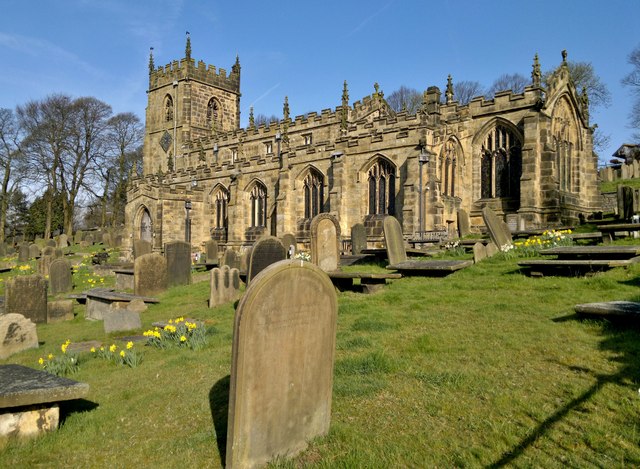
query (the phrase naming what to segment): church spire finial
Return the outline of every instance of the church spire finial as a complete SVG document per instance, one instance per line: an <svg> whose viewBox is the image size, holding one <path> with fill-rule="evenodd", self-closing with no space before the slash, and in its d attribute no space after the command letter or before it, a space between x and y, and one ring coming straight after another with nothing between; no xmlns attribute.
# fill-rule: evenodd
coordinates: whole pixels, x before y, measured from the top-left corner
<svg viewBox="0 0 640 469"><path fill-rule="evenodd" d="M185 57L188 60L192 59L191 58L191 42L190 35L189 31L186 31L186 38Z"/></svg>
<svg viewBox="0 0 640 469"><path fill-rule="evenodd" d="M567 50L565 49L566 50L562 50L561 55L562 53L562 57L563 63L566 63L567 59Z"/></svg>
<svg viewBox="0 0 640 469"><path fill-rule="evenodd" d="M452 77L449 73L447 80L447 84L445 94L445 100L446 104L451 104L453 101L454 93L452 79Z"/></svg>
<svg viewBox="0 0 640 469"><path fill-rule="evenodd" d="M288 100L288 96L285 96L284 100L283 109L283 118L284 120L288 120L290 116L290 112Z"/></svg>
<svg viewBox="0 0 640 469"><path fill-rule="evenodd" d="M253 106L251 106L249 112L249 126L252 130L255 126L254 110Z"/></svg>
<svg viewBox="0 0 640 469"><path fill-rule="evenodd" d="M348 113L349 101L349 97L347 84L347 80L344 80L342 96L341 117L341 130L346 133L347 127Z"/></svg>
<svg viewBox="0 0 640 469"><path fill-rule="evenodd" d="M151 74L154 70L155 69L153 53L154 48L152 47L150 47L149 62L149 73Z"/></svg>
<svg viewBox="0 0 640 469"><path fill-rule="evenodd" d="M534 60L532 68L532 85L535 87L540 87L541 83L541 72L538 54L536 53L534 57Z"/></svg>

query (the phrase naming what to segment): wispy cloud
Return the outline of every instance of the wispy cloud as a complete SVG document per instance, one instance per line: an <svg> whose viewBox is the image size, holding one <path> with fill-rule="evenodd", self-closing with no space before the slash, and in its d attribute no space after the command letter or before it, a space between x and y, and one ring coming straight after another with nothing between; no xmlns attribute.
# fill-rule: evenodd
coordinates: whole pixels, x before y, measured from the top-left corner
<svg viewBox="0 0 640 469"><path fill-rule="evenodd" d="M265 98L269 95L279 87L281 83L277 83L270 88L257 98L250 104L250 107L253 107L256 103Z"/></svg>
<svg viewBox="0 0 640 469"><path fill-rule="evenodd" d="M395 0L388 3L376 12L367 17L362 21L352 30L345 37L349 37L354 35L361 31L369 22L381 14L393 4Z"/></svg>
<svg viewBox="0 0 640 469"><path fill-rule="evenodd" d="M75 54L59 46L48 41L32 37L13 34L8 34L0 32L0 48L5 48L40 59L45 59L49 61L60 62L72 65L95 77L104 77L105 73L101 70L82 60Z"/></svg>

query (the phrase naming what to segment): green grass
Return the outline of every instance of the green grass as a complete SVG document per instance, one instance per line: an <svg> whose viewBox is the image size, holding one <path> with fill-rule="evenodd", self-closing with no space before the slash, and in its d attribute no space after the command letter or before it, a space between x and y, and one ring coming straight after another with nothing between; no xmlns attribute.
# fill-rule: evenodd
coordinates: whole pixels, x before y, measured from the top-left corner
<svg viewBox="0 0 640 469"><path fill-rule="evenodd" d="M512 465L520 467L628 467L640 465L640 329L637 325L580 319L572 313L576 303L612 300L640 300L640 265L581 278L546 277L533 279L521 274L514 259L491 259L444 278L402 278L376 294L340 293L331 428L328 435L315 439L306 451L292 459L278 459L273 467L472 467ZM91 384L87 401L64 404L61 429L36 440L0 442L0 467L221 467L221 451L224 447L234 311L232 303L212 310L207 307L208 282L169 289L143 316L144 330L154 321L183 315L204 320L210 333L208 344L201 350L144 348L144 360L138 368L119 367L87 356L74 378ZM22 352L2 362L38 367L38 356L59 350L61 342L96 339L110 345L116 338L105 336L100 323L84 321L81 314L69 323L37 326L41 349ZM377 271L382 267L373 265L366 269Z"/></svg>
<svg viewBox="0 0 640 469"><path fill-rule="evenodd" d="M629 186L635 189L640 188L640 179L633 178L635 179L622 179L613 181L601 182L600 185L600 192L612 192L616 191L619 185L624 185Z"/></svg>

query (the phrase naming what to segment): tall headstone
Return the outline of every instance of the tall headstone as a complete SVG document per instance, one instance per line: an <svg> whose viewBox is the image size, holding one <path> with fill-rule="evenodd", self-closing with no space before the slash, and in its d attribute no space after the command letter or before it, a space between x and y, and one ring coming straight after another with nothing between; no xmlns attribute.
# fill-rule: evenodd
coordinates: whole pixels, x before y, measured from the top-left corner
<svg viewBox="0 0 640 469"><path fill-rule="evenodd" d="M223 255L221 265L225 265L231 268L238 268L239 270L240 264L240 260L238 254L234 249L230 248L226 248Z"/></svg>
<svg viewBox="0 0 640 469"><path fill-rule="evenodd" d="M241 274L247 274L249 270L250 262L253 246L247 247L240 252L239 261L239 266L238 268Z"/></svg>
<svg viewBox="0 0 640 469"><path fill-rule="evenodd" d="M44 277L49 276L50 270L50 266L56 256L52 255L42 255L37 262L38 273Z"/></svg>
<svg viewBox="0 0 640 469"><path fill-rule="evenodd" d="M383 221L383 228L386 246L388 260L390 265L396 265L407 260L406 251L404 244L404 240L401 226L398 220L392 216L386 216Z"/></svg>
<svg viewBox="0 0 640 469"><path fill-rule="evenodd" d="M207 240L205 243L205 250L206 260L208 263L217 262L218 260L218 242L215 240Z"/></svg>
<svg viewBox="0 0 640 469"><path fill-rule="evenodd" d="M463 209L459 209L457 212L457 218L458 234L460 238L470 235L470 221L469 214Z"/></svg>
<svg viewBox="0 0 640 469"><path fill-rule="evenodd" d="M140 239L136 239L133 243L133 254L134 258L136 258L143 255L148 254L152 252L152 246L150 242L146 240Z"/></svg>
<svg viewBox="0 0 640 469"><path fill-rule="evenodd" d="M74 244L80 244L84 239L84 234L82 230L78 230L75 234L74 239Z"/></svg>
<svg viewBox="0 0 640 469"><path fill-rule="evenodd" d="M338 221L335 216L327 213L321 213L313 218L311 222L310 229L311 262L317 265L325 272L335 271L339 269L340 249L340 227Z"/></svg>
<svg viewBox="0 0 640 469"><path fill-rule="evenodd" d="M134 264L134 294L142 296L152 296L166 290L167 286L167 262L165 258L159 254L154 253L145 254L135 259Z"/></svg>
<svg viewBox="0 0 640 469"><path fill-rule="evenodd" d="M27 276L17 276L6 280L5 289L5 314L20 314L36 323L46 323L47 319L47 287L45 278L41 275L36 274Z"/></svg>
<svg viewBox="0 0 640 469"><path fill-rule="evenodd" d="M295 236L291 233L286 233L281 236L281 241L284 246L287 253L287 258L292 258L295 254L297 250L297 241Z"/></svg>
<svg viewBox="0 0 640 469"><path fill-rule="evenodd" d="M310 439L327 433L330 424L332 388L336 333L337 300L334 286L326 274L313 264L296 260L286 260L269 266L250 283L236 311L233 342L227 437L226 467L259 467L278 456L291 456L303 450Z"/></svg>
<svg viewBox="0 0 640 469"><path fill-rule="evenodd" d="M0 245L0 257L3 257L7 255L7 245L5 242L1 242Z"/></svg>
<svg viewBox="0 0 640 469"><path fill-rule="evenodd" d="M498 218L494 211L487 207L482 208L482 214L484 222L487 227L491 239L498 249L501 250L506 246L512 245L512 237L509 228L505 222Z"/></svg>
<svg viewBox="0 0 640 469"><path fill-rule="evenodd" d="M351 227L351 241L352 255L360 255L362 252L362 250L367 248L367 235L365 226L361 223L357 223Z"/></svg>
<svg viewBox="0 0 640 469"><path fill-rule="evenodd" d="M220 268L215 268L211 270L210 283L210 287L209 308L210 308L233 301L239 298L240 292L240 283L239 272L237 268L231 268L225 265Z"/></svg>
<svg viewBox="0 0 640 469"><path fill-rule="evenodd" d="M4 359L14 354L30 348L38 348L38 339L36 329L36 324L27 318L20 314L11 313L9 314L0 315L0 359Z"/></svg>
<svg viewBox="0 0 640 469"><path fill-rule="evenodd" d="M623 186L622 191L623 198L623 202L622 206L623 206L622 218L626 221L630 221L634 213L633 200L633 189L629 186Z"/></svg>
<svg viewBox="0 0 640 469"><path fill-rule="evenodd" d="M187 285L191 283L191 244L183 241L174 241L165 244L165 256L167 263L167 282L168 286Z"/></svg>
<svg viewBox="0 0 640 469"><path fill-rule="evenodd" d="M30 259L34 259L40 257L41 253L41 251L39 247L35 244L31 244L30 246L29 244L29 257Z"/></svg>
<svg viewBox="0 0 640 469"><path fill-rule="evenodd" d="M264 236L257 241L253 247L251 254L248 271L247 272L247 284L260 272L273 263L286 259L286 251L282 243L278 238L271 236Z"/></svg>
<svg viewBox="0 0 640 469"><path fill-rule="evenodd" d="M52 261L49 267L49 282L51 295L71 291L73 287L71 265L65 258L57 258Z"/></svg>

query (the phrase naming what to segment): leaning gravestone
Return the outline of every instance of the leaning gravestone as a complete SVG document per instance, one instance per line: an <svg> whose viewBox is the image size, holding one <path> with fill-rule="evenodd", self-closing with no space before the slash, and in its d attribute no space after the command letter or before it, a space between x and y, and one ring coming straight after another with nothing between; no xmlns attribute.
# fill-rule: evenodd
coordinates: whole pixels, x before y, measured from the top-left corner
<svg viewBox="0 0 640 469"><path fill-rule="evenodd" d="M210 281L210 287L209 308L237 300L240 294L240 283L239 272L237 268L232 269L225 265L220 268L215 268L211 270Z"/></svg>
<svg viewBox="0 0 640 469"><path fill-rule="evenodd" d="M271 236L266 236L259 239L255 244L252 250L249 264L249 268L247 272L247 284L260 272L273 263L286 259L286 251L282 243L278 238Z"/></svg>
<svg viewBox="0 0 640 469"><path fill-rule="evenodd" d="M165 256L167 263L167 286L184 285L189 285L191 282L191 247L190 243L179 241L175 241L165 244Z"/></svg>
<svg viewBox="0 0 640 469"><path fill-rule="evenodd" d="M141 256L152 252L152 246L150 242L142 239L136 239L133 243L133 253L134 259Z"/></svg>
<svg viewBox="0 0 640 469"><path fill-rule="evenodd" d="M386 247L388 259L390 265L396 265L406 261L407 259L403 236L402 232L402 228L398 220L392 216L386 216L383 221L383 227L386 243Z"/></svg>
<svg viewBox="0 0 640 469"><path fill-rule="evenodd" d="M484 207L482 210L482 214L484 222L487 227L491 239L498 249L502 250L506 247L512 245L512 238L510 230L504 221L500 220L493 210L488 207Z"/></svg>
<svg viewBox="0 0 640 469"><path fill-rule="evenodd" d="M47 290L46 281L43 276L37 274L26 276L18 276L8 279L5 286L5 314L20 314L36 323L46 323L47 319Z"/></svg>
<svg viewBox="0 0 640 469"><path fill-rule="evenodd" d="M281 236L281 241L287 252L287 258L291 258L295 255L297 248L297 241L295 236L291 233L286 233Z"/></svg>
<svg viewBox="0 0 640 469"><path fill-rule="evenodd" d="M38 348L38 340L35 323L20 314L5 314L0 316L0 359L4 359L16 353L33 348Z"/></svg>
<svg viewBox="0 0 640 469"><path fill-rule="evenodd" d="M230 267L231 268L240 268L240 260L238 254L234 249L230 248L226 248L222 258L222 264Z"/></svg>
<svg viewBox="0 0 640 469"><path fill-rule="evenodd" d="M67 292L72 290L72 272L70 263L65 259L59 258L52 261L49 267L49 277L50 293L55 294Z"/></svg>
<svg viewBox="0 0 640 469"><path fill-rule="evenodd" d="M361 223L357 223L351 227L351 239L352 255L360 255L362 252L362 250L367 248L367 237L366 230L365 226Z"/></svg>
<svg viewBox="0 0 640 469"><path fill-rule="evenodd" d="M167 288L167 262L165 258L159 254L155 253L151 253L140 256L134 260L134 294L141 296L152 296L161 292Z"/></svg>
<svg viewBox="0 0 640 469"><path fill-rule="evenodd" d="M335 271L339 269L340 247L340 227L337 219L333 215L326 213L321 213L313 218L311 222L310 229L311 262L317 265L325 272Z"/></svg>
<svg viewBox="0 0 640 469"><path fill-rule="evenodd" d="M468 213L463 209L459 209L457 212L457 218L458 234L460 238L470 235L470 219Z"/></svg>
<svg viewBox="0 0 640 469"><path fill-rule="evenodd" d="M279 456L291 456L303 450L310 439L327 433L330 426L333 373L336 335L337 299L334 287L328 276L313 264L296 260L285 260L267 267L251 282L237 308L235 318L229 399L226 460L226 467L258 467Z"/></svg>
<svg viewBox="0 0 640 469"><path fill-rule="evenodd" d="M206 262L211 263L218 261L218 242L215 240L209 240L205 242L205 248Z"/></svg>
<svg viewBox="0 0 640 469"><path fill-rule="evenodd" d="M30 259L34 259L40 257L41 253L41 251L39 247L35 244L31 244L30 246L29 244L29 254L28 254Z"/></svg>

